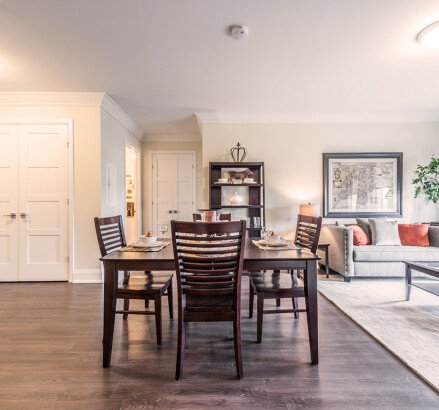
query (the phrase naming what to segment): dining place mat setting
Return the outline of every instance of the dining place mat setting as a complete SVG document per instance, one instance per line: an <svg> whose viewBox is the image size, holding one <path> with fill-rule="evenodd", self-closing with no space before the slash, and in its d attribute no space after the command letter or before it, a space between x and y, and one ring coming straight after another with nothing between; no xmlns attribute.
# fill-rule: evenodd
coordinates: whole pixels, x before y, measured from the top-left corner
<svg viewBox="0 0 439 410"><path fill-rule="evenodd" d="M152 247L151 246L147 246L143 247L138 245L131 244L120 249L119 248L119 252L158 252L160 251L169 245L170 245L171 242L169 242L163 241L161 245Z"/></svg>
<svg viewBox="0 0 439 410"><path fill-rule="evenodd" d="M282 239L282 246L270 246L265 244L267 243L263 240L252 240L253 244L257 246L259 249L264 250L272 251L291 250L296 250L300 249L298 246L288 240Z"/></svg>

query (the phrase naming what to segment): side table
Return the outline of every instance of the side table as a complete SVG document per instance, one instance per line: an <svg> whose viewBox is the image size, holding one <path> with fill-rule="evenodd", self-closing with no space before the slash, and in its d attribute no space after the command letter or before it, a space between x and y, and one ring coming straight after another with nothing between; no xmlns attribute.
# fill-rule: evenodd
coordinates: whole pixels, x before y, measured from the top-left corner
<svg viewBox="0 0 439 410"><path fill-rule="evenodd" d="M329 248L330 244L324 243L319 243L318 245L318 249L324 251L325 255L325 268L326 278L329 278Z"/></svg>

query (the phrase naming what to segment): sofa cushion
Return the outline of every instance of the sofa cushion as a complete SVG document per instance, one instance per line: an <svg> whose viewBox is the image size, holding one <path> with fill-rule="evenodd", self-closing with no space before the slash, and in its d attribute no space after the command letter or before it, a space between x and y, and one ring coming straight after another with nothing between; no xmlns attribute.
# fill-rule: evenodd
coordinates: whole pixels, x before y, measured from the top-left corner
<svg viewBox="0 0 439 410"><path fill-rule="evenodd" d="M401 240L401 245L418 246L429 246L428 232L429 230L429 224L398 224L399 235Z"/></svg>
<svg viewBox="0 0 439 410"><path fill-rule="evenodd" d="M356 262L394 262L406 260L412 261L421 260L431 261L434 260L439 261L439 247L400 246L381 246L370 245L366 246L353 246L353 260Z"/></svg>
<svg viewBox="0 0 439 410"><path fill-rule="evenodd" d="M396 245L401 245L398 229L398 221L390 221L378 219L369 219L370 226L372 238L371 245L383 245L387 246Z"/></svg>

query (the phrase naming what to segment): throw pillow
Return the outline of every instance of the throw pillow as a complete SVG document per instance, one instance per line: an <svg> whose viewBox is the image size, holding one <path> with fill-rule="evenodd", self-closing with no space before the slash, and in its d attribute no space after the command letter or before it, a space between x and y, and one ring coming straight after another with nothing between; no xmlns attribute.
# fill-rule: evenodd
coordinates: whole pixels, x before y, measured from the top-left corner
<svg viewBox="0 0 439 410"><path fill-rule="evenodd" d="M371 220L367 218L359 218L357 217L356 219L357 225L361 227L366 234L368 238L370 243L374 243L372 241L372 235L369 221ZM381 218L375 218L373 219L387 220L387 217L383 217Z"/></svg>
<svg viewBox="0 0 439 410"><path fill-rule="evenodd" d="M402 245L415 246L429 246L428 232L429 228L429 224L399 224L398 227L399 234Z"/></svg>
<svg viewBox="0 0 439 410"><path fill-rule="evenodd" d="M369 222L371 230L372 241L372 245L401 245L398 229L398 221L389 221L385 220L381 219L369 219Z"/></svg>
<svg viewBox="0 0 439 410"><path fill-rule="evenodd" d="M370 242L366 234L362 228L356 225L350 225L346 227L349 228L353 230L353 244L356 246L361 246L370 245Z"/></svg>

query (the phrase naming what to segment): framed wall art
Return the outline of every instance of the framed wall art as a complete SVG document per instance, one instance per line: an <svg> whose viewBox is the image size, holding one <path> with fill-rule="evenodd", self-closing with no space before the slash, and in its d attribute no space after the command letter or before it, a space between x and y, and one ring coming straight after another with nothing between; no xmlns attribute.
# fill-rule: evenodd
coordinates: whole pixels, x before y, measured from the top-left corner
<svg viewBox="0 0 439 410"><path fill-rule="evenodd" d="M402 189L403 153L323 153L324 217L334 218L367 217L387 216L392 217L402 217Z"/></svg>

